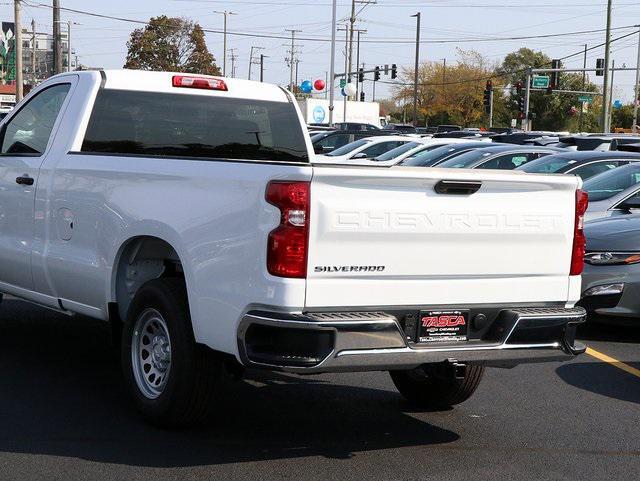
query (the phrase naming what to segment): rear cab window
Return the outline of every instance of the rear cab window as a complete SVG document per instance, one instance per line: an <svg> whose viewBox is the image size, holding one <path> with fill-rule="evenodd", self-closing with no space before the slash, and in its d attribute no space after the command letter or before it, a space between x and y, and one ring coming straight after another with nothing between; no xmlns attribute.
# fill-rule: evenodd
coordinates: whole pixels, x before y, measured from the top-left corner
<svg viewBox="0 0 640 481"><path fill-rule="evenodd" d="M92 153L170 157L181 157L197 159L222 159L308 163L308 154L303 131L296 111L292 103L204 95L101 89L97 96L81 149L82 153Z"/></svg>

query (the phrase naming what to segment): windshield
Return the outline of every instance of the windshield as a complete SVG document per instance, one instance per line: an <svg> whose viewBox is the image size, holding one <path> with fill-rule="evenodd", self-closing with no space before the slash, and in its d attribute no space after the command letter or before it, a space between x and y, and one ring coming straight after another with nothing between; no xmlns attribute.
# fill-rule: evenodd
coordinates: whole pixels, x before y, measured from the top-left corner
<svg viewBox="0 0 640 481"><path fill-rule="evenodd" d="M466 168L471 166L477 162L488 157L493 153L489 152L485 152L482 150L474 150L458 155L453 158L446 161L438 165L438 167L447 168Z"/></svg>
<svg viewBox="0 0 640 481"><path fill-rule="evenodd" d="M640 183L640 165L634 164L630 164L603 173L595 176L584 182L582 189L589 193L589 201L598 201L608 199L634 185Z"/></svg>
<svg viewBox="0 0 640 481"><path fill-rule="evenodd" d="M567 166L576 162L575 160L557 155L550 155L532 161L521 166L516 169L522 171L530 173L554 173Z"/></svg>
<svg viewBox="0 0 640 481"><path fill-rule="evenodd" d="M328 156L340 156L345 155L360 147L365 145L371 141L367 139L360 139L362 140L355 141L345 145L325 155Z"/></svg>
<svg viewBox="0 0 640 481"><path fill-rule="evenodd" d="M421 152L413 157L408 158L403 161L401 165L410 166L417 166L426 167L435 165L442 160L458 153L465 152L457 148L446 145L425 152Z"/></svg>
<svg viewBox="0 0 640 481"><path fill-rule="evenodd" d="M409 142L405 144L388 151L372 159L372 160L377 161L386 161L391 160L423 144L419 142Z"/></svg>

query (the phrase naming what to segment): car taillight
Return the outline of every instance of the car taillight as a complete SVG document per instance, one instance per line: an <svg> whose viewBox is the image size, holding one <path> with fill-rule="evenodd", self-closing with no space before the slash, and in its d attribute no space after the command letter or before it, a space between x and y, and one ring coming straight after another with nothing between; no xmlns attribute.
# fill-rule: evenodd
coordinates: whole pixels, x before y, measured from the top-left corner
<svg viewBox="0 0 640 481"><path fill-rule="evenodd" d="M268 239L267 262L267 268L269 273L275 276L293 278L306 278L307 264L309 220L310 182L299 182L271 181L268 185L266 191L266 201L279 208L281 215L279 226L270 232Z"/></svg>
<svg viewBox="0 0 640 481"><path fill-rule="evenodd" d="M575 215L574 233L572 254L570 270L570 275L579 275L582 273L584 266L584 258L586 250L586 240L583 229L584 219L584 215L588 206L588 193L579 189L576 192Z"/></svg>
<svg viewBox="0 0 640 481"><path fill-rule="evenodd" d="M202 89L212 90L227 91L228 89L226 84L223 80L214 78L178 75L172 76L172 86L175 87Z"/></svg>

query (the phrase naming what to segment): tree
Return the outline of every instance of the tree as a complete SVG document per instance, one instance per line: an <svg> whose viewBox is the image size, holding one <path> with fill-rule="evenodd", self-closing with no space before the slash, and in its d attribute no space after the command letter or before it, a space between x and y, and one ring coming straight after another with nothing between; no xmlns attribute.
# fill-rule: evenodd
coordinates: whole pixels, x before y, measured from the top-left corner
<svg viewBox="0 0 640 481"><path fill-rule="evenodd" d="M220 75L220 70L216 64L215 59L206 46L204 33L199 24L184 18L172 18L165 16L151 18L147 26L133 31L127 44L128 52L124 68L159 71L171 71L215 75Z"/></svg>
<svg viewBox="0 0 640 481"><path fill-rule="evenodd" d="M483 123L487 120L483 105L483 94L486 87L486 81L494 75L495 66L474 50L466 51L457 49L457 64L445 66L438 62L426 62L419 65L418 78L418 111L419 123L438 124L453 123L468 126ZM412 113L413 91L413 69L403 69L399 76L401 83L394 91L394 98L399 105L407 106L407 112ZM494 101L501 97L500 82L494 79Z"/></svg>
<svg viewBox="0 0 640 481"><path fill-rule="evenodd" d="M545 92L532 91L530 99L530 111L534 116L533 125L535 130L550 130L554 131L573 130L593 131L599 129L596 114L600 107L601 101L600 97L594 96L594 102L582 116L582 123L579 115L573 114L577 109L578 113L582 107L575 94L554 93L550 95ZM526 48L522 48L507 55L496 73L504 78L509 86L513 87L518 82L526 83L526 69L531 68L547 68L551 66L551 59L546 54ZM583 74L567 73L560 73L559 80L561 90L568 90L585 91L597 93L599 88L587 79L583 86ZM511 93L507 102L508 108L501 113L508 118L500 118L503 123L517 114L517 96L524 96L524 87L522 93Z"/></svg>

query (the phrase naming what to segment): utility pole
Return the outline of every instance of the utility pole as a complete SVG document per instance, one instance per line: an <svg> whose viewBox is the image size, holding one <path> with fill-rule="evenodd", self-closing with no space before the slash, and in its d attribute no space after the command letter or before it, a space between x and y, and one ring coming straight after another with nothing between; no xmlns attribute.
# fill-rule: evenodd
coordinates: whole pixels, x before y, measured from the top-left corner
<svg viewBox="0 0 640 481"><path fill-rule="evenodd" d="M611 24L612 0L608 0L607 5L606 33L605 48L603 90L603 103L601 115L601 122L604 133L609 133L608 123L609 113L608 115L610 99L608 99L609 71L610 48L611 34Z"/></svg>
<svg viewBox="0 0 640 481"><path fill-rule="evenodd" d="M362 30L358 29L357 32L357 37L356 58L356 66L359 67L360 63L360 37L361 33L366 33L366 30ZM356 75L356 101L359 101L359 75Z"/></svg>
<svg viewBox="0 0 640 481"><path fill-rule="evenodd" d="M62 50L60 28L60 0L53 0L53 43L54 65L54 74L58 74L62 72Z"/></svg>
<svg viewBox="0 0 640 481"><path fill-rule="evenodd" d="M579 131L583 132L582 131L583 127L583 120L584 112L583 114L584 106L584 102L580 109L579 120ZM585 70L587 67L587 56L588 46L586 43L584 46L584 52L583 67ZM582 89L586 91L586 70L583 73L583 80Z"/></svg>
<svg viewBox="0 0 640 481"><path fill-rule="evenodd" d="M416 17L416 35L415 56L414 79L413 106L413 120L414 126L418 126L417 113L417 107L418 85L418 81L419 57L420 35L420 30L421 12L417 12L414 16L413 14L412 17Z"/></svg>
<svg viewBox="0 0 640 481"><path fill-rule="evenodd" d="M347 84L348 84L350 79L348 67L348 54L349 56L348 47L348 41L349 27L345 24L345 89ZM347 103L348 97L347 95L343 95L343 122L346 122L347 107Z"/></svg>
<svg viewBox="0 0 640 481"><path fill-rule="evenodd" d="M67 60L68 64L67 67L67 71L70 72L71 70L71 63L72 58L71 45L71 26L72 22L71 21L67 21L67 50L68 48L67 55Z"/></svg>
<svg viewBox="0 0 640 481"><path fill-rule="evenodd" d="M532 73L531 68L528 68L526 76L525 99L525 117L522 121L522 129L525 131L529 131L530 101L531 87L531 83Z"/></svg>
<svg viewBox="0 0 640 481"><path fill-rule="evenodd" d="M248 80L251 80L251 76L252 64L257 63L255 62L254 61L254 50L262 50L265 48L263 47L251 46L250 56L249 61L248 76Z"/></svg>
<svg viewBox="0 0 640 481"><path fill-rule="evenodd" d="M37 82L36 73L36 24L33 18L31 22L32 32L31 57L32 69L32 87L36 87L35 86Z"/></svg>
<svg viewBox="0 0 640 481"><path fill-rule="evenodd" d="M236 53L235 53L237 49L236 48L232 48L228 50L231 52L230 58L231 62L231 78L235 78L236 67L235 64L237 57Z"/></svg>
<svg viewBox="0 0 640 481"><path fill-rule="evenodd" d="M494 91L493 86L490 90L489 95L489 120L488 125L490 130L493 126L494 105Z"/></svg>
<svg viewBox="0 0 640 481"><path fill-rule="evenodd" d="M21 13L21 0L14 0L14 26L15 30L14 34L15 42L15 72L16 94L16 103L21 101L23 97L23 69L22 46L22 36Z"/></svg>
<svg viewBox="0 0 640 481"><path fill-rule="evenodd" d="M290 74L289 90L293 93L294 91L294 80L295 58L295 34L302 31L301 30L291 29L287 29L285 30L291 33L291 47L289 60Z"/></svg>
<svg viewBox="0 0 640 481"><path fill-rule="evenodd" d="M329 125L333 126L334 101L335 71L335 58L336 36L336 30L337 0L332 0L332 19L331 36L330 59L329 87Z"/></svg>
<svg viewBox="0 0 640 481"><path fill-rule="evenodd" d="M223 11L213 11L213 13L221 14L224 16L223 25L223 76L226 76L227 43L227 15L237 15L237 13L230 11L225 10Z"/></svg>
<svg viewBox="0 0 640 481"><path fill-rule="evenodd" d="M263 82L264 78L264 58L268 56L263 55L265 54L260 54L260 82Z"/></svg>
<svg viewBox="0 0 640 481"><path fill-rule="evenodd" d="M295 62L295 81L294 85L298 86L298 68L300 60L298 59L296 59Z"/></svg>
<svg viewBox="0 0 640 481"><path fill-rule="evenodd" d="M638 32L639 37L638 42L637 56L636 71L635 83L634 94L635 96L634 103L632 131L635 135L638 130L638 110L640 98L640 29Z"/></svg>
<svg viewBox="0 0 640 481"><path fill-rule="evenodd" d="M607 133L610 132L611 128L613 108L614 81L615 67L615 60L612 60L611 69L610 89L608 111L606 130Z"/></svg>

